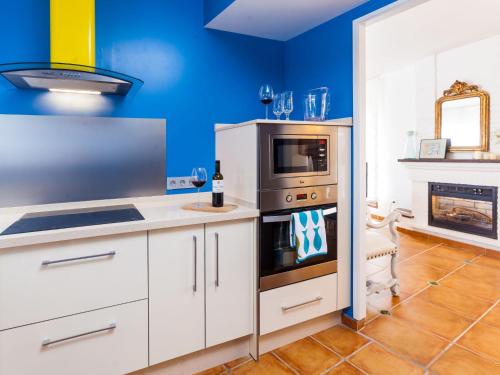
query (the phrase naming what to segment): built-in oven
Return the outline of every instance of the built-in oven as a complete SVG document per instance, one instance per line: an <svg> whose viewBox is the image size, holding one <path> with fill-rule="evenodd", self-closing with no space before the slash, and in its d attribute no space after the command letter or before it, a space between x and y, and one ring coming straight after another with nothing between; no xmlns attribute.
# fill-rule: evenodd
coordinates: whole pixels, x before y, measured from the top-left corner
<svg viewBox="0 0 500 375"><path fill-rule="evenodd" d="M337 191L336 186L311 187L310 188L290 189L282 193L278 191L260 193L271 196L265 198L265 202L273 202L272 206L265 206L261 209L259 237L259 262L260 290L263 291L337 272ZM320 255L316 255L303 261L297 261L297 250L290 242L291 214L311 210L318 210L321 209L323 213L327 246L327 253ZM283 197L291 196L290 202L284 199L280 205L276 204ZM315 200L310 197L316 195Z"/></svg>
<svg viewBox="0 0 500 375"><path fill-rule="evenodd" d="M322 125L295 125L281 124L271 126L263 126L259 128L260 158L260 190L268 190L309 186L337 184L337 127Z"/></svg>

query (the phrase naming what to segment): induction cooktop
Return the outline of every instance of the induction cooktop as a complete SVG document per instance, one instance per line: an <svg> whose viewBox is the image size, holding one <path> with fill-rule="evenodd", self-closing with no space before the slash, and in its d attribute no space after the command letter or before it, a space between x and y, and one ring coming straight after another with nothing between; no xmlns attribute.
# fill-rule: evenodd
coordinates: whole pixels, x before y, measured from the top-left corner
<svg viewBox="0 0 500 375"><path fill-rule="evenodd" d="M7 235L69 228L108 224L144 220L144 218L134 205L116 205L118 206L96 207L81 209L65 210L31 213L26 214L3 231L0 235Z"/></svg>

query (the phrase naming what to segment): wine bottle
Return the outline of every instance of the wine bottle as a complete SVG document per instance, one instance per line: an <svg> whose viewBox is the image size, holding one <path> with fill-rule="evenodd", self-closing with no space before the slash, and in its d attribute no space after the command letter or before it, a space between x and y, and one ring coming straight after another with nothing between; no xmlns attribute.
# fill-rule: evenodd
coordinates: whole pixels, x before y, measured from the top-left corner
<svg viewBox="0 0 500 375"><path fill-rule="evenodd" d="M224 203L223 193L224 189L224 183L223 176L220 172L220 161L216 159L215 166L215 173L212 178L212 207L223 207Z"/></svg>

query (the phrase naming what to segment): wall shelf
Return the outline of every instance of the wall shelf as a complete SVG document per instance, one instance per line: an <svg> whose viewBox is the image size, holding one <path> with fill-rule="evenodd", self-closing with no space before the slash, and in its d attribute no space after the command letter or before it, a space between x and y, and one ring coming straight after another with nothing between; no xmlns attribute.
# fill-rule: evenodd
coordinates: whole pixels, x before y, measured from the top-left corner
<svg viewBox="0 0 500 375"><path fill-rule="evenodd" d="M398 162L405 163L413 163L417 162L418 163L483 163L481 164L488 163L500 163L500 159L493 160L487 159L410 159L406 158L404 159L398 159Z"/></svg>

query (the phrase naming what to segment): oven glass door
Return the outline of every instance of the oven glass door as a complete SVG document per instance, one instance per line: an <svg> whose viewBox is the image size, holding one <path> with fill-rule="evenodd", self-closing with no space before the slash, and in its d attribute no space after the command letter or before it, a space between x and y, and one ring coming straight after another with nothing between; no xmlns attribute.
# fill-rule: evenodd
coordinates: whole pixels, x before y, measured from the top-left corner
<svg viewBox="0 0 500 375"><path fill-rule="evenodd" d="M290 271L317 264L330 261L337 260L337 213L332 213L324 216L328 252L324 255L314 256L297 264L297 250L290 245L290 217L291 213L305 211L313 209L321 209L325 210L336 207L336 203L322 206L308 207L278 211L262 215L260 219L260 277L270 276L278 273Z"/></svg>
<svg viewBox="0 0 500 375"><path fill-rule="evenodd" d="M328 173L328 156L329 136L305 136L279 135L272 138L272 156L273 163L272 170L274 177L307 176Z"/></svg>

